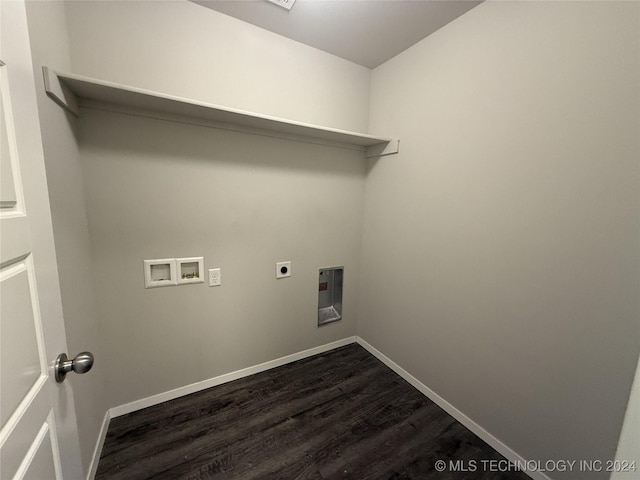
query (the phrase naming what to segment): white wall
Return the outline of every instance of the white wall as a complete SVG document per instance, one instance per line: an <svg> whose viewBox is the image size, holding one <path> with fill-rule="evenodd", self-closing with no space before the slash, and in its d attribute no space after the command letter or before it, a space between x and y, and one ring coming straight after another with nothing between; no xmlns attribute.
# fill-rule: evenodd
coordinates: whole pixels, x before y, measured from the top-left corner
<svg viewBox="0 0 640 480"><path fill-rule="evenodd" d="M360 152L94 111L86 113L80 123L79 145L84 177L95 283L100 314L99 332L105 358L109 359L106 387L109 406L115 406L350 336L355 336L365 161ZM342 128L365 130L368 122L369 70L185 1L169 2L68 2L66 6L72 50L72 72L244 109ZM204 255L206 268L222 267L223 286L211 288L203 284L144 290L143 259ZM319 267L345 265L344 321L317 329L317 276ZM275 262L292 260L292 278L275 280ZM273 86L282 80L288 91Z"/></svg>
<svg viewBox="0 0 640 480"><path fill-rule="evenodd" d="M86 350L93 352L97 361L89 374L80 376L69 376L66 382L71 384L74 395L83 466L87 472L97 437L107 406L103 384L108 365L98 338L98 318L93 287L93 273L91 267L90 249L80 160L74 131L75 122L47 97L43 87L42 66L46 65L64 71L70 68L66 21L63 3L55 1L41 2L27 2L28 21L38 98L38 104L43 142L56 251L68 348L71 356Z"/></svg>
<svg viewBox="0 0 640 480"><path fill-rule="evenodd" d="M66 4L72 49L72 66L75 73L203 101L310 123L357 131L366 131L368 124L368 110L370 70L334 56L288 39L185 0L161 1L71 1Z"/></svg>
<svg viewBox="0 0 640 480"><path fill-rule="evenodd" d="M616 454L616 462L611 476L611 480L632 480L640 475L640 360L637 367L634 380L626 411L625 417Z"/></svg>
<svg viewBox="0 0 640 480"><path fill-rule="evenodd" d="M371 163L365 189L365 212L358 334L526 459L613 459L640 349L639 312L639 123L640 97L639 4L635 2L485 2L372 72L371 129L401 138L400 155ZM565 475L550 473L552 478L589 478L583 471Z"/></svg>

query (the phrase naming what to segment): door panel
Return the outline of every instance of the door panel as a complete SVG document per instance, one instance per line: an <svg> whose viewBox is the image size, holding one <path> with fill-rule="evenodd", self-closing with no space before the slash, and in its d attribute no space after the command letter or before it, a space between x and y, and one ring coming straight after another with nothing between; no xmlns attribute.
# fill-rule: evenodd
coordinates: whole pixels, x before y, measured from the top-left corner
<svg viewBox="0 0 640 480"><path fill-rule="evenodd" d="M13 173L13 167L11 163L11 149L9 145L9 136L7 132L7 124L3 114L0 114L0 208L10 208L15 206L17 202L17 198L15 192ZM2 97L0 94L0 112L4 113L5 110L2 104Z"/></svg>
<svg viewBox="0 0 640 480"><path fill-rule="evenodd" d="M54 459L52 433L49 423L43 424L16 475L16 480L35 480L52 479L60 476L56 471L56 467Z"/></svg>
<svg viewBox="0 0 640 480"><path fill-rule="evenodd" d="M23 464L31 447L43 425L47 423L47 419L52 410L50 400L46 395L42 395L42 391L46 389L49 380L45 378L39 380L31 391L27 394L25 403L23 408L9 419L7 425L3 426L0 436L0 479L13 479L18 472L19 467Z"/></svg>
<svg viewBox="0 0 640 480"><path fill-rule="evenodd" d="M0 406L0 425L4 426L10 415L16 411L19 404L40 377L46 377L46 367L41 360L42 344L37 330L41 331L40 318L35 318L31 291L33 284L27 266L27 259L0 270L0 331L2 335L0 339L0 387L2 394L2 402Z"/></svg>
<svg viewBox="0 0 640 480"><path fill-rule="evenodd" d="M82 474L72 391L68 384L59 384L55 382L52 368L58 353L67 352L57 270L35 88L24 1L0 1L0 133L3 144L0 148L1 175L0 188L0 479L79 479Z"/></svg>
<svg viewBox="0 0 640 480"><path fill-rule="evenodd" d="M0 140L2 143L0 147L0 210L4 214L10 213L18 215L22 213L22 192L17 154L17 148L14 117L11 102L11 97L8 88L8 69L1 67L5 67L4 62L0 59Z"/></svg>

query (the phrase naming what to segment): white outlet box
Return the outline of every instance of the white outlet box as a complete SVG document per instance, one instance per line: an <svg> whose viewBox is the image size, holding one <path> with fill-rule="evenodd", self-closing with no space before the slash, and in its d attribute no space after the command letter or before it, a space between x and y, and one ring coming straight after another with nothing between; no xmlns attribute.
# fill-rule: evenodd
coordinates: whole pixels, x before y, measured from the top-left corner
<svg viewBox="0 0 640 480"><path fill-rule="evenodd" d="M209 285L210 287L215 286L220 286L221 284L221 270L220 268L216 268L214 269L210 269L208 270L209 280Z"/></svg>
<svg viewBox="0 0 640 480"><path fill-rule="evenodd" d="M278 262L276 265L276 279L290 277L291 275L291 261L286 261L284 262Z"/></svg>
<svg viewBox="0 0 640 480"><path fill-rule="evenodd" d="M177 275L176 260L172 258L170 259L164 259L144 260L145 288L151 288L177 285Z"/></svg>

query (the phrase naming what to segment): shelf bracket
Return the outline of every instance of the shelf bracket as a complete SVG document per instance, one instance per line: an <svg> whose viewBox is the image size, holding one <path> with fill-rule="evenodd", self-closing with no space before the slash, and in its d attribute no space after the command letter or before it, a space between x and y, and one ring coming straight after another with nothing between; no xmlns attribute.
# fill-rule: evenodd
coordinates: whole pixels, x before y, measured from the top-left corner
<svg viewBox="0 0 640 480"><path fill-rule="evenodd" d="M372 158L389 155L395 154L399 152L399 139L394 139L387 142L373 145L367 147L365 153L366 158Z"/></svg>
<svg viewBox="0 0 640 480"><path fill-rule="evenodd" d="M79 110L76 95L67 88L60 80L57 74L46 66L43 66L43 71L45 90L47 95L56 103L64 109L77 117L79 116Z"/></svg>

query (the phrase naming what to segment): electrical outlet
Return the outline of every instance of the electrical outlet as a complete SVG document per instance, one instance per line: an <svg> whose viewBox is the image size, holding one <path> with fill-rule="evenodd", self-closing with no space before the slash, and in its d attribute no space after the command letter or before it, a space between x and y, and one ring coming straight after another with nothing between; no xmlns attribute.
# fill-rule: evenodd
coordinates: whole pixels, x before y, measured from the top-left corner
<svg viewBox="0 0 640 480"><path fill-rule="evenodd" d="M220 268L216 268L214 269L210 269L208 270L209 278L209 285L210 287L215 286L220 286L221 284L221 270Z"/></svg>
<svg viewBox="0 0 640 480"><path fill-rule="evenodd" d="M276 279L290 277L291 275L291 261L287 261L285 262L278 262L276 265Z"/></svg>

